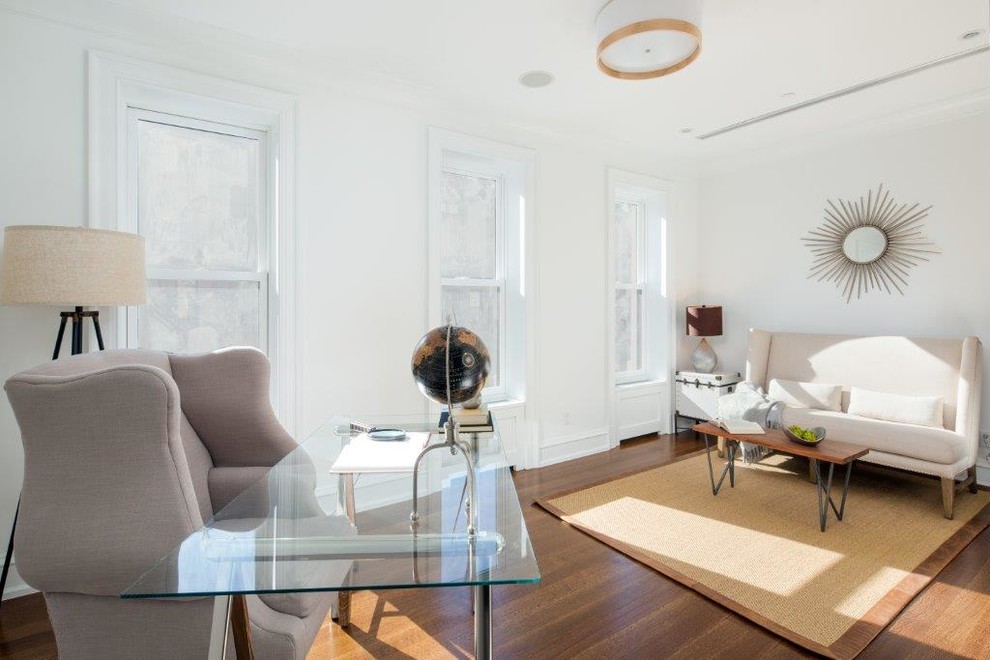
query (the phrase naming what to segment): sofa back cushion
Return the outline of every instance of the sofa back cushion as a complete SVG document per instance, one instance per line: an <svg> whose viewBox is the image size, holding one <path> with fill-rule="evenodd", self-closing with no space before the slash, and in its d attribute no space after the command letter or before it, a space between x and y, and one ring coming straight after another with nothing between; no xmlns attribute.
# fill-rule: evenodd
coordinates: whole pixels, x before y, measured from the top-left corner
<svg viewBox="0 0 990 660"><path fill-rule="evenodd" d="M812 383L783 380L774 378L770 380L767 392L768 396L771 400L780 401L789 406L834 411L841 411L842 386L819 383Z"/></svg>
<svg viewBox="0 0 990 660"><path fill-rule="evenodd" d="M916 338L889 336L856 336L790 333L771 333L752 331L747 376L766 388L772 379L816 383L841 383L843 387L842 411L848 411L849 393L852 387L890 394L943 397L943 427L954 431L964 339Z"/></svg>

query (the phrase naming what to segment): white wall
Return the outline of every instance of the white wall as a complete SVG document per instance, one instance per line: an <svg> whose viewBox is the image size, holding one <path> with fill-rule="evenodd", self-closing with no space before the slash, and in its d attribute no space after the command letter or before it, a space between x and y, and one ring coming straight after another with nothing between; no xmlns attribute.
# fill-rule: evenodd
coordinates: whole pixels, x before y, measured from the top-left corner
<svg viewBox="0 0 990 660"><path fill-rule="evenodd" d="M700 270L700 286L705 302L723 304L725 335L711 342L727 368L744 370L747 328L791 331L962 337L973 334L990 343L990 171L990 114L979 115L875 138L841 142L830 148L705 177L702 182L702 237L700 248L712 261ZM873 292L848 304L833 284L806 279L811 258L801 238L820 223L827 199L857 199L882 182L898 201L933 206L924 229L942 253L912 270L904 296ZM981 428L990 428L990 385L984 384ZM985 367L990 365L990 350L985 350Z"/></svg>
<svg viewBox="0 0 990 660"><path fill-rule="evenodd" d="M608 427L605 367L606 281L606 166L675 180L672 236L676 279L692 294L697 211L697 182L665 159L623 145L595 144L534 134L514 121L492 117L410 92L409 87L361 77L323 62L301 62L297 54L273 54L264 46L176 21L158 23L114 11L86 13L86 20L103 22L85 29L0 7L0 145L0 224L84 224L87 204L86 51L96 49L181 67L294 94L299 98L298 177L299 297L298 301L299 435L309 433L333 412L423 411L425 403L408 374L411 349L431 323L427 316L427 129L433 125L525 146L537 150L537 226L538 288L537 415L531 415L532 460L556 460L606 448L599 437ZM49 358L56 327L56 308L0 307L0 380ZM4 543L21 483L22 459L18 430L8 403L0 401L0 543ZM16 573L8 585L8 596L22 593Z"/></svg>

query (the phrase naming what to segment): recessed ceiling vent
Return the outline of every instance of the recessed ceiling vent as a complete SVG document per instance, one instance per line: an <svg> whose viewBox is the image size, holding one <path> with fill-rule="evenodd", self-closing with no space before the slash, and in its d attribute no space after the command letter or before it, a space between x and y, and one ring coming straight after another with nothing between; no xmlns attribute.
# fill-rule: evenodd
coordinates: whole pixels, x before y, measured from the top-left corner
<svg viewBox="0 0 990 660"><path fill-rule="evenodd" d="M697 136L698 140L705 140L719 136L787 114L897 80L946 64L984 53L990 52L990 45L983 45L976 48L953 54L884 76L870 80L776 110L731 124Z"/></svg>

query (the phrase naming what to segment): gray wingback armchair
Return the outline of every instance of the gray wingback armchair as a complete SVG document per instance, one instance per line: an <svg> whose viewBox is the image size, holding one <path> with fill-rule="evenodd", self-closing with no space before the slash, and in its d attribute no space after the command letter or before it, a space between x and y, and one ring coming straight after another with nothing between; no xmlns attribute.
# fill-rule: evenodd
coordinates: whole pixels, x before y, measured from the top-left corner
<svg viewBox="0 0 990 660"><path fill-rule="evenodd" d="M214 599L120 600L117 595L161 557L297 446L279 423L268 401L270 364L260 351L238 347L203 355L183 356L144 350L106 351L75 356L40 365L11 377L4 385L21 431L25 457L23 492L15 545L19 571L28 584L44 593L61 658L206 658ZM335 596L331 593L247 596L254 655L260 658L304 658Z"/></svg>

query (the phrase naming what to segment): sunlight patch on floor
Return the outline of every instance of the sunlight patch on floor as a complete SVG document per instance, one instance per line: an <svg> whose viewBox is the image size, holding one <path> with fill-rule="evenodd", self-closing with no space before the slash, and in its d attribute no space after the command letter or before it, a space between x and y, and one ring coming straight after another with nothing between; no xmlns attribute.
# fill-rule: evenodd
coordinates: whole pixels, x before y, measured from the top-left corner
<svg viewBox="0 0 990 660"><path fill-rule="evenodd" d="M370 593L360 592L354 598L369 598L375 601L373 608L352 602L352 612L349 628L342 629L328 617L325 626L331 639L329 647L335 655L341 651L331 638L350 638L350 643L346 644L348 657L353 657L355 645L361 648L360 657L370 658L393 654L402 655L403 649L415 648L415 657L444 658L462 657L434 638L390 602ZM374 638L374 642L369 644L365 637ZM311 653L308 657L314 660L317 654ZM454 650L460 654L461 650L455 645ZM314 643L314 650L319 645Z"/></svg>
<svg viewBox="0 0 990 660"><path fill-rule="evenodd" d="M834 612L856 619L860 618L876 601L875 594L888 592L895 588L911 572L892 567L883 567L856 587L844 600L836 605Z"/></svg>
<svg viewBox="0 0 990 660"><path fill-rule="evenodd" d="M571 517L577 521L603 531L614 538L651 554L655 554L748 584L782 596L793 594L826 572L845 558L843 554L800 542L635 498L625 497L600 506L589 508ZM705 539L706 546L722 548L719 552L704 552L699 547L697 539ZM650 528L650 522L663 521L662 529ZM613 510L622 510L625 520L618 521ZM644 524L631 524L629 518L639 518Z"/></svg>

